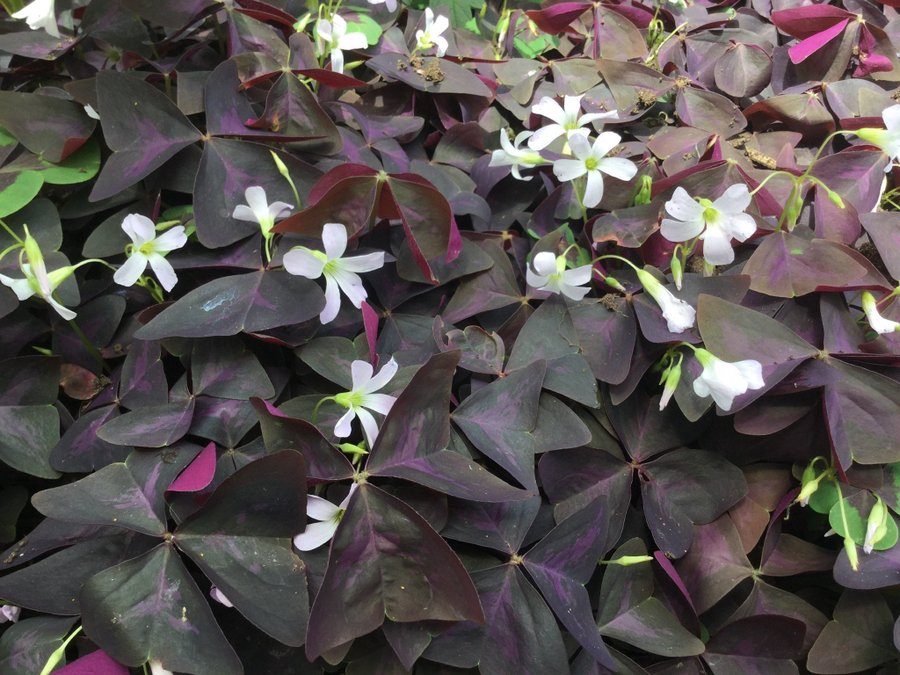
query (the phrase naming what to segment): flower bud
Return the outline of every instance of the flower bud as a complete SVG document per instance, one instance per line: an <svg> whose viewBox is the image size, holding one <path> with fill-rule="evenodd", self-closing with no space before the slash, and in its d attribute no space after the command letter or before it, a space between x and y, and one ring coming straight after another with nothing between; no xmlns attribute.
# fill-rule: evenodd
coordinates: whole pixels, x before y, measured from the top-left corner
<svg viewBox="0 0 900 675"><path fill-rule="evenodd" d="M845 208L845 204L840 195L836 192L827 188L826 189L826 193L830 201L835 204L838 208L843 209Z"/></svg>
<svg viewBox="0 0 900 675"><path fill-rule="evenodd" d="M864 553L869 554L873 550L874 546L886 536L889 513L883 501L880 497L876 497L876 502L870 512L868 517L866 534L863 547Z"/></svg>
<svg viewBox="0 0 900 675"><path fill-rule="evenodd" d="M613 277L611 276L606 276L603 278L603 282L612 288L620 292L625 293L627 292L624 286Z"/></svg>
<svg viewBox="0 0 900 675"><path fill-rule="evenodd" d="M680 256L676 254L672 259L670 266L673 278L674 284L677 290L682 290L683 274L683 265Z"/></svg>
<svg viewBox="0 0 900 675"><path fill-rule="evenodd" d="M823 475L816 475L815 467L813 462L806 467L802 475L801 482L801 490L797 498L797 500L802 507L807 506L810 498L818 489L821 480Z"/></svg>
<svg viewBox="0 0 900 675"><path fill-rule="evenodd" d="M601 561L601 564L625 566L629 566L646 562L651 562L655 559L651 556L645 555L637 555L629 556L628 555L605 561Z"/></svg>
<svg viewBox="0 0 900 675"><path fill-rule="evenodd" d="M783 218L788 230L792 230L796 224L802 210L804 200L801 195L799 187L795 184L792 188L787 199L783 212Z"/></svg>
<svg viewBox="0 0 900 675"><path fill-rule="evenodd" d="M279 173L284 177L289 179L290 178L288 169L284 163L278 155L274 151L270 151L270 153Z"/></svg>
<svg viewBox="0 0 900 675"><path fill-rule="evenodd" d="M681 363L680 359L669 367L663 375L663 379L664 387L662 396L659 405L660 412L665 409L674 394L680 380L681 374Z"/></svg>
<svg viewBox="0 0 900 675"><path fill-rule="evenodd" d="M856 544L850 536L844 538L844 548L847 553L848 559L853 570L858 572L859 564L858 554L856 550Z"/></svg>
<svg viewBox="0 0 900 675"><path fill-rule="evenodd" d="M633 205L637 206L649 204L651 200L652 186L652 177L648 175L641 175L639 182L639 187L633 199Z"/></svg>

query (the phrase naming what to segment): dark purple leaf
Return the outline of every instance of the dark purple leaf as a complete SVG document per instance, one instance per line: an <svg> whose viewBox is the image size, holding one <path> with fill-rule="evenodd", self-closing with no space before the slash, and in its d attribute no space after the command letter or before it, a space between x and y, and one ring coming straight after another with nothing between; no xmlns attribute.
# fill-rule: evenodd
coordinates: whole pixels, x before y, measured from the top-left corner
<svg viewBox="0 0 900 675"><path fill-rule="evenodd" d="M225 451L230 451L239 446L241 441L258 421L257 416L250 402L237 400L221 399L205 396L198 396L195 400L195 407L190 429L188 433L213 441L224 447Z"/></svg>
<svg viewBox="0 0 900 675"><path fill-rule="evenodd" d="M474 585L456 556L439 535L408 505L365 482L355 492L333 538L328 567L320 590L312 607L306 650L308 657L312 658L378 628L386 618L396 622L431 620L484 622L485 618ZM343 610L349 598L359 598L352 614Z"/></svg>
<svg viewBox="0 0 900 675"><path fill-rule="evenodd" d="M104 69L97 76L97 99L106 143L115 153L106 161L91 193L91 199L96 201L115 195L155 171L179 151L201 139L201 134L187 119L167 96L138 77Z"/></svg>
<svg viewBox="0 0 900 675"><path fill-rule="evenodd" d="M51 452L59 439L59 413L53 405L17 405L15 406L0 406L0 427L4 430L0 437L0 460L10 467L28 474L44 478L56 478L60 475L50 466L49 460Z"/></svg>
<svg viewBox="0 0 900 675"><path fill-rule="evenodd" d="M451 61L428 56L417 56L412 61L404 55L389 52L367 59L366 66L389 81L399 81L416 90L434 94L462 94L486 97L491 96L491 91L474 73Z"/></svg>
<svg viewBox="0 0 900 675"><path fill-rule="evenodd" d="M167 531L165 519L164 493L175 478L197 455L199 447L188 444L180 444L167 449L164 457L161 453L133 452L125 462L111 464L75 482L39 492L32 497L33 506L46 516L67 522L97 525L112 525L154 536L161 536Z"/></svg>
<svg viewBox="0 0 900 675"><path fill-rule="evenodd" d="M169 307L136 332L135 336L141 339L159 339L167 337L210 337L235 335L241 332L255 332L306 321L318 316L324 306L324 295L314 282L280 270L262 271L219 278L193 290Z"/></svg>
<svg viewBox="0 0 900 675"><path fill-rule="evenodd" d="M770 615L749 617L732 622L710 639L703 658L716 675L737 672L759 675L786 675L796 673L798 669L792 659L798 659L803 655L802 644L806 628L800 620L784 616Z"/></svg>
<svg viewBox="0 0 900 675"><path fill-rule="evenodd" d="M42 356L25 356L13 359L8 359L0 363L0 405L34 405L51 404L55 402L58 394L60 370L60 359Z"/></svg>
<svg viewBox="0 0 900 675"><path fill-rule="evenodd" d="M769 83L771 77L772 65L772 58L762 47L752 44L735 43L729 47L721 58L716 61L714 73L716 84L724 93L735 98L754 96L762 91Z"/></svg>
<svg viewBox="0 0 900 675"><path fill-rule="evenodd" d="M731 463L717 455L704 450L675 450L644 465L639 470L646 522L659 548L671 557L682 557L691 546L694 535L694 525L704 525L713 521L747 494L747 486L742 472Z"/></svg>
<svg viewBox="0 0 900 675"><path fill-rule="evenodd" d="M260 232L259 224L234 219L232 215L236 206L246 203L245 190L254 185L264 189L268 203L280 201L299 207L287 182L272 159L270 147L254 142L219 138L206 141L194 187L196 223L199 241L209 248L219 248ZM278 157L286 165L302 199L306 199L310 188L320 175L312 166L290 154L279 152Z"/></svg>
<svg viewBox="0 0 900 675"><path fill-rule="evenodd" d="M492 504L451 499L450 504L450 511L447 525L441 531L441 535L446 538L489 548L505 553L511 556L517 553L534 521L541 503L540 498L536 496L526 500Z"/></svg>
<svg viewBox="0 0 900 675"><path fill-rule="evenodd" d="M287 451L264 457L239 470L220 485L202 508L180 525L174 536L177 546L185 552L249 621L282 643L297 647L304 643L309 611L305 566L291 547L290 538L305 527L306 497L305 462L299 453Z"/></svg>
<svg viewBox="0 0 900 675"><path fill-rule="evenodd" d="M607 566L601 587L597 624L602 635L625 642L650 653L672 657L697 655L703 653L705 647L700 639L687 630L660 600L653 596L654 585L652 569L649 561L625 566L611 564ZM647 549L639 539L631 539L620 547L609 560L613 561L623 556L647 556Z"/></svg>
<svg viewBox="0 0 900 675"><path fill-rule="evenodd" d="M50 456L50 464L55 470L65 472L90 472L117 461L123 461L131 451L131 447L109 443L98 436L97 431L109 421L119 416L118 406L110 405L93 409L79 416L71 426L67 429L53 449Z"/></svg>
<svg viewBox="0 0 900 675"><path fill-rule="evenodd" d="M40 158L49 162L58 163L66 159L87 141L96 126L96 122L85 115L81 106L74 102L48 95L42 95L38 89L38 93L25 93L9 91L0 92L0 125L17 138L19 142Z"/></svg>
<svg viewBox="0 0 900 675"><path fill-rule="evenodd" d="M894 279L900 279L900 230L897 226L898 222L898 215L894 212L861 213L860 219L862 224L878 251L887 270Z"/></svg>
<svg viewBox="0 0 900 675"><path fill-rule="evenodd" d="M557 521L563 521L603 495L606 499L609 511L611 539L617 539L621 531L631 496L632 468L622 460L605 451L591 448L582 448L548 453L542 457L539 464L539 471L543 487L554 506L554 514Z"/></svg>
<svg viewBox="0 0 900 675"><path fill-rule="evenodd" d="M190 23L192 19L204 10L216 4L208 0L123 0L123 5L145 19L168 28L180 29Z"/></svg>
<svg viewBox="0 0 900 675"><path fill-rule="evenodd" d="M893 616L884 599L877 593L846 590L835 607L832 621L827 624L809 653L808 666L812 673L842 673L871 670L882 664L896 659L896 651L893 645Z"/></svg>
<svg viewBox="0 0 900 675"><path fill-rule="evenodd" d="M744 553L740 537L728 515L724 515L710 524L697 526L693 534L693 543L685 556L676 562L675 566L689 592L698 613L704 613L731 591L742 580L753 575L754 569Z"/></svg>
<svg viewBox="0 0 900 675"><path fill-rule="evenodd" d="M40 673L53 652L60 647L74 624L75 618L60 618L43 616L24 619L6 629L0 637L0 671L9 675L30 675ZM82 671L82 675L128 675L124 669L119 671ZM74 675L78 675L76 670L70 666L56 671Z"/></svg>
<svg viewBox="0 0 900 675"><path fill-rule="evenodd" d="M216 464L216 451L214 443L209 443L175 479L166 490L170 492L196 492L204 490L213 480Z"/></svg>
<svg viewBox="0 0 900 675"><path fill-rule="evenodd" d="M41 612L68 616L80 613L79 592L86 580L101 571L142 554L158 541L132 533L123 533L121 530L85 540L10 574L0 579L0 592L3 598L14 604Z"/></svg>
<svg viewBox="0 0 900 675"><path fill-rule="evenodd" d="M739 108L727 98L719 94L691 87L680 89L676 98L675 109L681 121L687 125L720 135L725 139L741 132L747 125L747 121Z"/></svg>
<svg viewBox="0 0 900 675"><path fill-rule="evenodd" d="M164 542L145 554L105 570L88 579L80 593L83 626L87 635L116 660L129 666L137 667L151 659L159 660L165 669L192 672L210 670L227 675L240 675L243 671L239 659L217 625L204 596L170 544Z"/></svg>
<svg viewBox="0 0 900 675"><path fill-rule="evenodd" d="M544 302L529 318L519 333L507 364L508 371L529 367L540 359L546 362L546 373L543 383L544 388L567 397L591 407L598 406L597 382L586 359L582 356L578 335L565 303L559 295Z"/></svg>
<svg viewBox="0 0 900 675"><path fill-rule="evenodd" d="M191 424L195 402L193 398L189 398L185 401L169 403L162 405L143 407L111 419L98 429L97 434L104 441L118 445L160 448L170 446L180 440L187 432Z"/></svg>
<svg viewBox="0 0 900 675"><path fill-rule="evenodd" d="M446 631L434 639L424 655L427 659L459 668L472 668L476 666L482 675L505 675L511 671L551 673L567 672L566 654L561 635L552 613L541 596L526 579L518 567L513 565L504 565L473 573L472 577L485 610L485 622L482 627L469 622L462 623ZM522 635L528 635L530 639L522 640Z"/></svg>
<svg viewBox="0 0 900 675"><path fill-rule="evenodd" d="M624 448L632 459L642 462L662 452L676 447L688 445L702 433L704 424L689 423L673 405L659 411L659 397L649 396L638 390L620 405L610 405L606 408L607 414Z"/></svg>
<svg viewBox="0 0 900 675"><path fill-rule="evenodd" d="M296 450L303 456L306 462L308 479L312 482L331 481L347 479L353 476L354 468L343 454L328 442L315 426L305 421L286 416L273 406L259 399L252 399L252 403L259 417L263 436L268 452L274 453L284 450Z"/></svg>
<svg viewBox="0 0 900 675"><path fill-rule="evenodd" d="M544 378L543 362L537 361L524 368L510 373L505 377L496 380L466 398L451 416L455 423L478 449L505 469L526 488L532 490L536 489L534 474L534 454L539 451L532 434L537 424L541 385Z"/></svg>
<svg viewBox="0 0 900 675"><path fill-rule="evenodd" d="M584 586L593 574L598 560L610 549L609 515L605 499L598 499L562 522L528 552L523 564L550 607L576 640L602 664L610 668L614 667L614 662L601 637L595 622L588 593Z"/></svg>
<svg viewBox="0 0 900 675"><path fill-rule="evenodd" d="M576 331L582 354L587 361L595 378L603 382L618 384L624 381L628 374L638 331L630 304L622 302L612 309L602 302L592 303L583 301L569 308L569 315Z"/></svg>
<svg viewBox="0 0 900 675"><path fill-rule="evenodd" d="M383 424L366 463L366 471L374 475L402 478L459 498L478 501L501 502L527 498L529 493L513 487L498 479L470 459L448 448L450 439L449 406L451 384L459 359L459 352L448 352L431 357L417 372L395 402Z"/></svg>
<svg viewBox="0 0 900 675"><path fill-rule="evenodd" d="M164 404L168 402L168 387L162 362L159 343L151 340L133 340L123 366L119 382L118 397L123 406L130 409Z"/></svg>
<svg viewBox="0 0 900 675"><path fill-rule="evenodd" d="M248 351L239 337L223 337L195 342L191 360L191 367L194 395L202 394L220 398L241 400L257 397L266 399L275 396L275 391L265 371L253 353Z"/></svg>

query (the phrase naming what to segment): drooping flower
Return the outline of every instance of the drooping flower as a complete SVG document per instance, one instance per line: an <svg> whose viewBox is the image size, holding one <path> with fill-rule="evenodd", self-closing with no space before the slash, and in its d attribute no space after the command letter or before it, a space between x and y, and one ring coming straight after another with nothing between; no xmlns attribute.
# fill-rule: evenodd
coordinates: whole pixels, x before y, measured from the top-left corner
<svg viewBox="0 0 900 675"><path fill-rule="evenodd" d="M625 181L629 180L637 174L637 166L631 161L623 158L605 157L609 152L620 143L621 137L613 132L602 132L591 146L586 134L574 134L569 137L569 145L576 159L557 159L553 165L553 172L560 181L571 181L582 176L588 176L582 202L585 207L592 208L598 205L602 199L604 191L603 173Z"/></svg>
<svg viewBox="0 0 900 675"><path fill-rule="evenodd" d="M129 259L114 273L114 281L123 286L131 286L138 281L148 265L152 268L163 288L167 291L171 291L178 281L177 276L171 265L165 258L165 254L182 247L187 243L187 237L184 227L180 225L170 228L157 237L154 223L148 218L139 214L129 214L123 221L121 227L133 242L125 249Z"/></svg>
<svg viewBox="0 0 900 675"><path fill-rule="evenodd" d="M324 275L326 282L326 304L320 315L320 323L327 324L336 317L340 309L340 290L349 298L354 307L360 308L362 301L367 298L367 293L358 274L379 269L384 265L385 252L376 252L348 258L342 258L347 246L347 230L343 224L333 223L326 223L323 228L322 237L325 253L301 246L295 247L286 253L283 258L283 266L289 273L312 279L316 279Z"/></svg>
<svg viewBox="0 0 900 675"><path fill-rule="evenodd" d="M764 384L760 362L751 359L734 362L727 362L720 359L705 349L697 348L694 355L703 367L703 372L693 381L693 388L696 395L700 397L711 396L716 404L724 411L730 411L734 398L748 391L762 388Z"/></svg>
<svg viewBox="0 0 900 675"><path fill-rule="evenodd" d="M54 298L53 294L60 284L73 274L77 267L90 261L85 261L75 266L66 266L51 272L47 271L44 259L37 241L31 235L25 227L26 236L24 240L23 254L20 258L20 269L25 276L21 279L16 279L0 274L0 283L10 288L15 294L19 301L23 301L35 295L39 296L46 302L65 320L70 320L78 316L75 312L65 307Z"/></svg>
<svg viewBox="0 0 900 675"><path fill-rule="evenodd" d="M540 115L550 119L555 123L538 128L528 142L530 148L534 150L541 150L564 134L569 141L573 134L580 134L587 135L591 129L583 128L592 121L606 119L616 119L619 114L615 111L600 113L587 113L580 116L582 96L573 96L565 95L563 107L553 98L545 96L532 107L532 113Z"/></svg>
<svg viewBox="0 0 900 675"><path fill-rule="evenodd" d="M350 391L337 394L332 399L339 405L348 410L335 424L334 435L339 438L344 438L350 435L353 420L358 417L361 423L369 449L373 447L378 434L378 425L369 410L373 410L383 415L387 415L396 400L394 396L376 393L392 379L399 369L397 362L392 358L384 364L378 373L373 375L374 371L373 367L368 361L354 360L351 364L352 385Z"/></svg>
<svg viewBox="0 0 900 675"><path fill-rule="evenodd" d="M276 220L288 215L293 205L278 201L268 204L265 189L260 186L250 186L244 192L247 203L236 206L233 211L232 218L244 221L258 223L264 237L269 237Z"/></svg>
<svg viewBox="0 0 900 675"><path fill-rule="evenodd" d="M900 322L894 321L886 318L879 313L877 308L877 304L873 295L869 291L864 291L861 296L862 302L862 307L871 328L879 334L888 334L896 331L900 331Z"/></svg>
<svg viewBox="0 0 900 675"><path fill-rule="evenodd" d="M320 19L316 24L316 33L320 46L320 54L329 51L332 71L339 73L344 73L344 59L343 50L355 50L364 49L369 45L366 36L361 32L347 32L347 23L340 15L336 14L330 19Z"/></svg>
<svg viewBox="0 0 900 675"><path fill-rule="evenodd" d="M424 50L436 46L436 56L441 57L445 55L449 46L448 42L442 35L449 27L449 20L446 16L442 15L435 16L431 8L425 8L425 25L424 30L421 29L416 31L416 50Z"/></svg>
<svg viewBox="0 0 900 675"><path fill-rule="evenodd" d="M60 35L56 20L54 4L54 0L35 0L20 10L12 14L12 18L25 20L30 29L34 30L43 29L49 34L59 39Z"/></svg>
<svg viewBox="0 0 900 675"><path fill-rule="evenodd" d="M368 4L375 5L384 4L387 10L391 12L396 11L398 5L397 0L367 0Z"/></svg>
<svg viewBox="0 0 900 675"><path fill-rule="evenodd" d="M21 611L20 607L10 604L6 604L1 606L0 607L0 623L10 622L15 623L18 621Z"/></svg>
<svg viewBox="0 0 900 675"><path fill-rule="evenodd" d="M680 381L681 375L681 357L679 356L678 360L673 363L666 370L663 375L661 382L664 386L659 405L659 410L662 411L666 408L674 394Z"/></svg>
<svg viewBox="0 0 900 675"><path fill-rule="evenodd" d="M751 197L745 184L731 185L720 197L713 201L703 198L694 200L684 188L678 187L670 200L666 202L665 209L672 218L664 218L661 222L661 234L671 242L684 242L699 236L704 243L703 255L706 261L714 265L725 265L734 261L734 251L731 245L731 238L743 242L756 232L756 224L752 216L744 212L751 202Z"/></svg>
<svg viewBox="0 0 900 675"><path fill-rule="evenodd" d="M344 500L337 506L325 499L314 495L307 495L307 516L319 522L308 523L304 532L295 536L293 542L295 547L301 551L309 551L315 549L331 540L357 486L354 482Z"/></svg>
<svg viewBox="0 0 900 675"><path fill-rule="evenodd" d="M857 136L867 142L878 147L891 157L891 161L885 168L885 172L891 171L894 162L900 161L900 104L894 104L886 109L881 113L886 129L864 128L856 131Z"/></svg>
<svg viewBox="0 0 900 675"><path fill-rule="evenodd" d="M688 303L676 297L667 289L651 274L645 270L636 268L636 273L641 284L661 308L663 317L667 320L667 329L673 333L680 333L694 326L696 310Z"/></svg>
<svg viewBox="0 0 900 675"><path fill-rule="evenodd" d="M519 148L526 139L532 136L533 132L523 131L516 136L514 142L510 141L506 130L500 130L500 137L501 148L493 151L488 166L511 166L513 176L519 180L531 180L532 176L522 177L519 166L529 167L547 163L539 153L532 150Z"/></svg>
<svg viewBox="0 0 900 675"><path fill-rule="evenodd" d="M529 286L537 290L552 293L559 293L574 300L582 300L591 288L582 286L589 283L592 277L593 269L591 264L578 267L570 270L566 269L567 260L565 255L555 256L552 252L544 251L535 255L530 266L526 268L526 280Z"/></svg>

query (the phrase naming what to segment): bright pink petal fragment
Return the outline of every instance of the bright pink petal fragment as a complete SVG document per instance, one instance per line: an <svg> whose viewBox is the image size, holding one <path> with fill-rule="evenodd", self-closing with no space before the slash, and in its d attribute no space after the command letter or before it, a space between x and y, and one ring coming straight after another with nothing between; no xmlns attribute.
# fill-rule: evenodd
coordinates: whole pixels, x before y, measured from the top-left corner
<svg viewBox="0 0 900 675"><path fill-rule="evenodd" d="M120 664L114 660L102 650L97 650L53 672L59 675L128 675L129 671L126 667Z"/></svg>
<svg viewBox="0 0 900 675"><path fill-rule="evenodd" d="M378 367L378 360L376 346L379 319L377 313L367 302L363 301L361 307L365 334L370 356L370 362L374 369Z"/></svg>
<svg viewBox="0 0 900 675"><path fill-rule="evenodd" d="M212 481L216 466L216 456L215 443L210 442L169 486L168 491L173 492L198 492L207 487Z"/></svg>
<svg viewBox="0 0 900 675"><path fill-rule="evenodd" d="M813 35L790 47L788 51L791 62L795 64L799 64L824 47L832 40L841 35L844 29L849 22L849 18L844 20L827 29Z"/></svg>

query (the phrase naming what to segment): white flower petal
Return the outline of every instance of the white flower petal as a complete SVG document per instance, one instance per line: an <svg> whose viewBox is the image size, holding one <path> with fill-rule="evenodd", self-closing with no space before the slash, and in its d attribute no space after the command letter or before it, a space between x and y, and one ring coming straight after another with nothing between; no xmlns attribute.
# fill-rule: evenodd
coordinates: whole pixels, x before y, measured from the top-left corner
<svg viewBox="0 0 900 675"><path fill-rule="evenodd" d="M343 52L338 47L332 50L330 55L331 59L331 71L338 73L344 73L344 57Z"/></svg>
<svg viewBox="0 0 900 675"><path fill-rule="evenodd" d="M437 15L434 20L431 26L430 32L433 38L435 38L445 32L449 27L449 19L444 15Z"/></svg>
<svg viewBox="0 0 900 675"><path fill-rule="evenodd" d="M210 590L210 597L219 603L227 607L232 608L233 604L216 586L212 586Z"/></svg>
<svg viewBox="0 0 900 675"><path fill-rule="evenodd" d="M703 254L706 261L714 265L727 265L734 261L734 251L730 242L730 236L719 227L708 227L704 233L699 237L704 241Z"/></svg>
<svg viewBox="0 0 900 675"><path fill-rule="evenodd" d="M660 230L663 237L669 241L674 242L681 242L690 240L699 235L703 231L705 224L702 218L689 221L682 221L663 218L661 222Z"/></svg>
<svg viewBox="0 0 900 675"><path fill-rule="evenodd" d="M553 164L553 171L558 180L565 182L571 181L581 176L585 175L588 171L583 160L575 159L558 159Z"/></svg>
<svg viewBox="0 0 900 675"><path fill-rule="evenodd" d="M66 321L76 318L77 313L65 307L51 296L48 295L45 299L52 308Z"/></svg>
<svg viewBox="0 0 900 675"><path fill-rule="evenodd" d="M569 146L574 156L583 163L586 159L592 156L592 148L587 134L581 133L577 134L574 134L568 137Z"/></svg>
<svg viewBox="0 0 900 675"><path fill-rule="evenodd" d="M161 286L168 292L177 284L178 278L172 266L162 255L156 254L151 254L148 258L149 263L155 274Z"/></svg>
<svg viewBox="0 0 900 675"><path fill-rule="evenodd" d="M887 130L892 131L896 131L900 130L900 104L895 104L885 109L882 114Z"/></svg>
<svg viewBox="0 0 900 675"><path fill-rule="evenodd" d="M254 215L256 222L261 224L268 221L268 204L265 190L260 186L250 186L245 191L245 199Z"/></svg>
<svg viewBox="0 0 900 675"><path fill-rule="evenodd" d="M326 499L313 495L307 495L307 508L306 513L308 517L320 521L326 521L335 518L341 509L336 505Z"/></svg>
<svg viewBox="0 0 900 675"><path fill-rule="evenodd" d="M155 227L153 222L148 218L139 214L129 214L123 220L121 226L123 230L129 237L136 246L140 246L153 240L155 236Z"/></svg>
<svg viewBox="0 0 900 675"><path fill-rule="evenodd" d="M352 422L356 417L356 409L350 407L344 414L335 425L334 432L335 437L340 438L348 437L352 431Z"/></svg>
<svg viewBox="0 0 900 675"><path fill-rule="evenodd" d="M368 384L372 379L374 372L374 368L368 361L362 360L354 360L351 364L351 391L355 392L360 391L362 387Z"/></svg>
<svg viewBox="0 0 900 675"><path fill-rule="evenodd" d="M180 225L171 228L159 235L154 241L153 250L159 253L163 253L172 251L182 247L187 243L187 237L184 227Z"/></svg>
<svg viewBox="0 0 900 675"><path fill-rule="evenodd" d="M284 254L282 263L286 271L291 274L305 277L309 279L317 279L322 275L325 262L304 247L296 247Z"/></svg>
<svg viewBox="0 0 900 675"><path fill-rule="evenodd" d="M587 171L587 180L583 200L584 207L592 208L596 207L601 201L604 193L604 185L602 175L598 170Z"/></svg>
<svg viewBox="0 0 900 675"><path fill-rule="evenodd" d="M565 95L564 100L563 109L566 120L563 124L567 122L575 124L578 121L583 95L577 96Z"/></svg>
<svg viewBox="0 0 900 675"><path fill-rule="evenodd" d="M697 201L693 199L685 189L679 186L674 192L671 199L665 203L665 209L669 215L678 220L688 222L700 219L702 228L702 217L704 212L704 208Z"/></svg>
<svg viewBox="0 0 900 675"><path fill-rule="evenodd" d="M746 184L736 184L729 187L720 197L713 201L713 207L717 210L723 213L735 214L744 212L749 205L752 199Z"/></svg>
<svg viewBox="0 0 900 675"><path fill-rule="evenodd" d="M328 521L324 522L318 522L308 523L304 532L295 536L293 540L294 547L301 551L311 551L321 546L331 540L337 528L338 523L334 521Z"/></svg>
<svg viewBox="0 0 900 675"><path fill-rule="evenodd" d="M537 274L545 277L557 273L557 256L550 252L546 251L537 253L533 258L532 263L534 270Z"/></svg>
<svg viewBox="0 0 900 675"><path fill-rule="evenodd" d="M243 221L258 223L256 215L248 205L244 204L236 205L232 214L232 218Z"/></svg>
<svg viewBox="0 0 900 675"><path fill-rule="evenodd" d="M332 40L333 30L331 22L326 19L321 19L316 24L315 30L319 38L325 42L330 44Z"/></svg>
<svg viewBox="0 0 900 675"><path fill-rule="evenodd" d="M342 224L338 223L324 223L322 234L322 239L326 255L329 261L342 257L346 249L348 239L346 227Z"/></svg>
<svg viewBox="0 0 900 675"><path fill-rule="evenodd" d="M399 369L399 365L392 356L389 361L383 365L377 374L365 385L360 390L362 393L371 394L383 388L395 376Z"/></svg>
<svg viewBox="0 0 900 675"><path fill-rule="evenodd" d="M133 286L138 280L145 270L148 263L148 257L136 250L116 271L113 278L117 284L127 287Z"/></svg>
<svg viewBox="0 0 900 675"><path fill-rule="evenodd" d="M361 279L357 274L338 268L331 273L330 277L333 278L343 292L348 298L353 306L359 309L362 303L367 297L367 293L362 283Z"/></svg>
<svg viewBox="0 0 900 675"><path fill-rule="evenodd" d="M280 201L276 201L268 206L268 217L273 224L275 220L288 215L293 208L293 205Z"/></svg>
<svg viewBox="0 0 900 675"><path fill-rule="evenodd" d="M623 158L605 158L599 161L598 168L600 171L623 181L630 181L636 174L638 169L635 163L630 160Z"/></svg>
<svg viewBox="0 0 900 675"><path fill-rule="evenodd" d="M599 160L603 158L614 148L620 144L622 138L619 134L612 132L602 132L596 139L591 149L591 155ZM574 139L574 138L570 139L570 145Z"/></svg>
<svg viewBox="0 0 900 675"><path fill-rule="evenodd" d="M565 129L560 124L551 124L537 129L528 141L528 147L534 150L540 150L546 147L565 133Z"/></svg>
<svg viewBox="0 0 900 675"><path fill-rule="evenodd" d="M728 216L727 227L732 237L737 240L743 242L755 233L757 229L756 223L752 216L745 213L741 213Z"/></svg>
<svg viewBox="0 0 900 675"><path fill-rule="evenodd" d="M571 299L577 301L583 299L590 289L581 287L572 286L562 283L559 288L560 292Z"/></svg>
<svg viewBox="0 0 900 675"><path fill-rule="evenodd" d="M375 419L367 410L361 408L357 411L366 439L369 448L374 448L378 433L378 425Z"/></svg>
<svg viewBox="0 0 900 675"><path fill-rule="evenodd" d="M548 276L535 274L530 267L526 267L526 283L531 287L538 290L542 289L548 282Z"/></svg>
<svg viewBox="0 0 900 675"><path fill-rule="evenodd" d="M747 388L753 390L759 389L765 386L764 380L762 376L762 367L760 362L751 359L735 362L732 364L741 374L747 383Z"/></svg>
<svg viewBox="0 0 900 675"><path fill-rule="evenodd" d="M550 97L544 95L540 101L532 106L531 113L542 116L552 120L555 124L561 127L561 134L567 121L567 116L564 109L557 101ZM580 97L577 104L580 108ZM532 147L536 146L528 144Z"/></svg>
<svg viewBox="0 0 900 675"><path fill-rule="evenodd" d="M380 251L347 258L342 258L339 265L340 269L355 273L363 273L377 270L384 266L385 253Z"/></svg>
<svg viewBox="0 0 900 675"><path fill-rule="evenodd" d="M434 35L432 40L436 48L435 54L439 57L443 57L446 53L449 47L449 42L443 37L438 35Z"/></svg>
<svg viewBox="0 0 900 675"><path fill-rule="evenodd" d="M36 293L27 278L20 279L16 279L0 274L0 282L12 290L19 301L23 301L33 296Z"/></svg>
<svg viewBox="0 0 900 675"><path fill-rule="evenodd" d="M373 393L364 395L362 406L384 415L387 415L396 401L396 397L385 394Z"/></svg>
<svg viewBox="0 0 900 675"><path fill-rule="evenodd" d="M573 269L562 272L562 279L564 283L573 286L580 286L588 283L591 281L593 274L593 269L592 265L584 265Z"/></svg>
<svg viewBox="0 0 900 675"><path fill-rule="evenodd" d="M325 295L326 303L319 317L322 324L324 325L334 320L337 316L340 310L340 289L338 284L334 278L329 275L325 275L326 281Z"/></svg>
<svg viewBox="0 0 900 675"><path fill-rule="evenodd" d="M364 33L360 32L350 32L341 37L338 45L340 49L353 50L362 50L367 48L368 42Z"/></svg>

